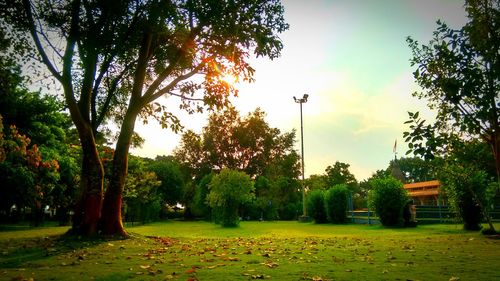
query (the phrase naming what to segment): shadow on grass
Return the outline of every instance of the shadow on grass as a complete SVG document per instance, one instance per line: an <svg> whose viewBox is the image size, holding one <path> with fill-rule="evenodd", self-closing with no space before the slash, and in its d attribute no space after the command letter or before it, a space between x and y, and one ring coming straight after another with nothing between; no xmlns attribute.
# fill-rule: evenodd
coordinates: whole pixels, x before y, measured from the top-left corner
<svg viewBox="0 0 500 281"><path fill-rule="evenodd" d="M16 268L28 265L31 267L36 267L36 263L54 256L78 250L97 246L110 241L119 240L119 238L99 237L88 238L80 236L65 234L34 238L19 238L13 237L6 240L0 241L0 249L2 249L0 257L0 268Z"/></svg>

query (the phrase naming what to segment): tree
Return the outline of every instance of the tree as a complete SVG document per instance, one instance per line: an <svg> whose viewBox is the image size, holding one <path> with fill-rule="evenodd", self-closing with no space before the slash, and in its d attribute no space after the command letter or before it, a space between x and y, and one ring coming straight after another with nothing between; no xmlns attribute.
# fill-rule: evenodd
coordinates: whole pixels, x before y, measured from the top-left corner
<svg viewBox="0 0 500 281"><path fill-rule="evenodd" d="M78 132L83 152L81 184L83 192L74 220L74 231L90 235L97 233L99 219L103 234L126 235L121 220L122 193L127 172L128 154L136 120L141 117L153 116L165 127L178 131L181 127L177 119L166 106L154 101L164 96L175 96L180 98L180 107L190 112L201 111L203 105L218 109L229 104L228 96L236 90L220 77L228 73L251 81L254 70L247 62L251 52L258 56L276 58L283 47L277 34L289 28L283 18L283 7L277 0L259 1L217 1L208 3L197 1L122 1L118 3L102 1L41 1L19 0L0 4L2 16L1 26L7 28L20 44L32 43L38 57L52 77L62 86L67 107ZM112 173L103 201L103 170L96 146L96 136L104 121L111 118L117 122L119 129L113 161ZM31 42L24 36L17 36L19 30L30 34ZM25 47L19 50L33 50Z"/></svg>
<svg viewBox="0 0 500 281"><path fill-rule="evenodd" d="M496 0L467 0L465 6L470 21L465 26L458 30L452 29L438 20L438 27L432 40L426 45L421 45L415 40L409 37L407 40L413 53L412 66L416 66L414 76L418 84L422 87L423 91L414 93L416 97L427 100L430 108L437 110L436 122L432 125L426 125L424 120L420 118L418 113L410 113L410 131L404 135L411 151L431 159L435 150L444 149L450 141L457 137L462 139L466 138L480 139L490 146L494 158L498 180L500 181L500 108L499 96L500 86L500 55L498 51L500 47L500 29L497 28L500 23L500 2Z"/></svg>
<svg viewBox="0 0 500 281"><path fill-rule="evenodd" d="M210 219L212 211L210 205L207 200L207 197L210 191L209 188L210 183L215 174L213 173L209 173L203 177L197 185L196 188L193 200L192 199L191 205L194 216L204 217L206 219Z"/></svg>
<svg viewBox="0 0 500 281"><path fill-rule="evenodd" d="M307 213L314 219L315 223L319 223L318 224L327 222L327 215L325 207L325 191L323 190L312 190L314 191L310 191L307 195L306 208L307 206Z"/></svg>
<svg viewBox="0 0 500 281"><path fill-rule="evenodd" d="M398 180L390 176L385 178L376 178L370 181L372 188L369 195L369 204L379 217L381 223L385 226L395 226L402 223L403 209L408 200L407 191L403 188L403 184Z"/></svg>
<svg viewBox="0 0 500 281"><path fill-rule="evenodd" d="M296 155L293 146L296 132L282 133L279 129L270 127L265 120L265 113L258 109L242 117L234 107L231 106L219 113L214 113L209 116L208 124L203 129L202 134L198 135L191 131L186 132L181 139L181 143L174 153L175 157L182 163L187 164L192 172L202 172L206 173L206 169L218 171L224 168L241 170L252 176L275 174L280 175L286 169L287 174L292 175L298 170Z"/></svg>
<svg viewBox="0 0 500 281"><path fill-rule="evenodd" d="M278 214L277 209L278 205L275 199L276 197L276 192L274 192L273 187L270 181L264 176L258 176L255 180L254 186L255 188L255 199L252 205L248 206L247 213L258 212L253 216L261 220L274 220L278 218Z"/></svg>
<svg viewBox="0 0 500 281"><path fill-rule="evenodd" d="M162 200L164 204L168 204L174 206L178 203L182 203L183 199L184 185L183 176L180 169L179 165L173 157L157 156L153 162L149 164L147 169L155 173L157 178L161 181L158 191L161 195Z"/></svg>
<svg viewBox="0 0 500 281"><path fill-rule="evenodd" d="M321 175L313 174L315 175L310 175L306 180L306 186L307 186L309 190L327 190L328 188L328 177L325 175Z"/></svg>
<svg viewBox="0 0 500 281"><path fill-rule="evenodd" d="M440 176L440 180L446 193L451 208L464 223L464 229L469 230L478 230L481 228L480 224L483 217L484 205L479 202L486 202L486 186L488 186L488 176L484 171L476 170L470 167L465 167L458 164L448 164L443 170Z"/></svg>
<svg viewBox="0 0 500 281"><path fill-rule="evenodd" d="M123 206L125 219L132 222L137 221L144 223L158 218L162 207L162 199L161 194L158 189L162 184L154 172L148 171L146 161L139 157L135 156L131 157L124 189L124 204Z"/></svg>
<svg viewBox="0 0 500 281"><path fill-rule="evenodd" d="M210 191L207 197L207 201L214 212L216 222L226 227L237 226L239 223L239 218L238 209L243 204L251 201L254 197L254 186L250 177L243 172L227 169L223 169L221 172L213 177L209 185L209 189Z"/></svg>
<svg viewBox="0 0 500 281"><path fill-rule="evenodd" d="M326 191L325 196L325 205L328 221L335 223L343 223L347 222L347 215L348 205L349 191L347 185L341 184L332 187Z"/></svg>
<svg viewBox="0 0 500 281"><path fill-rule="evenodd" d="M299 157L294 149L295 131L282 133L279 129L270 127L265 118L265 113L258 109L242 117L234 107L230 107L222 112L210 114L208 123L203 129L200 135L190 131L183 134L180 144L174 152L174 156L197 183L200 188L199 180L212 171L217 172L224 168L229 168L245 172L253 178L265 177L269 183L265 185L266 190L258 189L256 202L251 206L246 206L242 209L249 215L256 204L260 210L266 209L266 219L279 217L291 219L295 216L294 206L297 196L297 178L299 174ZM256 217L253 213L250 217ZM260 218L260 213L256 216Z"/></svg>
<svg viewBox="0 0 500 281"><path fill-rule="evenodd" d="M459 143L468 140L480 140L489 146L492 152L497 176L497 189L500 190L500 104L499 99L500 79L500 31L497 27L500 23L500 0L467 0L465 6L470 21L459 30L454 30L438 20L438 26L433 38L428 45L421 45L415 40L409 37L407 40L413 53L412 66L417 66L413 76L424 91L413 94L419 98L427 100L430 108L437 110L436 122L432 124L426 124L425 120L420 117L418 112L409 114L410 119L406 123L410 124L410 131L403 134L409 147L408 153L412 152L427 159L432 159L437 155L447 156ZM489 215L485 215L492 231L495 231ZM478 200L476 204L484 204ZM475 194L473 189L470 194Z"/></svg>
<svg viewBox="0 0 500 281"><path fill-rule="evenodd" d="M355 177L349 170L350 165L349 164L336 161L333 166L328 166L325 170L329 186L332 186L340 184L346 184L351 191L355 191L357 183Z"/></svg>
<svg viewBox="0 0 500 281"><path fill-rule="evenodd" d="M393 171L394 167L398 167L404 177L404 182L408 183L415 182L421 182L436 179L437 175L437 171L439 159L435 159L431 161L426 161L419 157L403 157L396 160L391 160L389 164L388 171Z"/></svg>
<svg viewBox="0 0 500 281"><path fill-rule="evenodd" d="M59 174L57 172L59 165L56 160L43 161L42 157L36 144L30 145L30 139L24 135L20 134L15 126L11 125L8 131L4 130L2 119L0 114L0 182L2 182L0 208L4 213L9 214L11 208L14 204L18 210L22 209L26 207L32 208L32 220L35 226L38 226L41 221L43 214L43 207L47 205L48 201L48 196L58 179Z"/></svg>
<svg viewBox="0 0 500 281"><path fill-rule="evenodd" d="M328 166L325 170L325 174L327 178L328 186L331 187L341 184L345 184L353 196L353 205L357 208L361 208L365 205L361 196L361 191L359 187L358 183L355 177L349 170L350 165L349 164L336 161L333 166Z"/></svg>
<svg viewBox="0 0 500 281"><path fill-rule="evenodd" d="M210 166L205 159L206 159L205 152L203 148L203 142L202 137L191 130L188 130L182 134L180 144L175 148L174 153L174 157L180 164L183 171L188 175L187 178L190 179L194 179L195 182L199 182L205 175L209 174L212 170Z"/></svg>
<svg viewBox="0 0 500 281"><path fill-rule="evenodd" d="M43 217L42 210L46 205L56 209L57 214L62 223L69 221L64 214L73 203L74 193L74 187L76 180L74 171L77 167L74 162L76 156L70 153L71 122L68 116L62 112L62 105L53 97L45 96L38 92L29 91L26 86L27 81L20 71L20 67L13 57L8 56L7 51L12 48L12 42L5 40L5 32L0 30L0 109L3 126L4 137L1 145L4 149L4 157L0 156L2 191L3 202L1 208L8 214L14 203L18 210L26 206L32 209L34 224L38 224Z"/></svg>

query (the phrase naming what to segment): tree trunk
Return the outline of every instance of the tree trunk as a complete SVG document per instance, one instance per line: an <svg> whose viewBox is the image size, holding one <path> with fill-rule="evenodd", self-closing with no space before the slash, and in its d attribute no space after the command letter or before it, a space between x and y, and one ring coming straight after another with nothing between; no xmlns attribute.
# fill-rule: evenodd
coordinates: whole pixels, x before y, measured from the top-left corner
<svg viewBox="0 0 500 281"><path fill-rule="evenodd" d="M77 201L75 208L75 213L73 217L73 227L71 231L73 233L89 236L96 235L98 230L98 223L101 215L104 172L103 166L98 153L97 147L95 143L93 135L90 129L86 132L79 132L82 146L82 162L80 188L81 192L80 197Z"/></svg>
<svg viewBox="0 0 500 281"><path fill-rule="evenodd" d="M103 212L101 218L101 227L103 234L108 235L128 236L122 224L122 195L128 170L128 156L131 140L134 130L135 122L137 115L131 104L125 116L120 132L113 158L113 163L110 181L105 194L103 208Z"/></svg>
<svg viewBox="0 0 500 281"><path fill-rule="evenodd" d="M497 175L498 190L499 189L500 191L500 131L497 131L492 137L492 141L490 145L491 145L492 151L494 157Z"/></svg>

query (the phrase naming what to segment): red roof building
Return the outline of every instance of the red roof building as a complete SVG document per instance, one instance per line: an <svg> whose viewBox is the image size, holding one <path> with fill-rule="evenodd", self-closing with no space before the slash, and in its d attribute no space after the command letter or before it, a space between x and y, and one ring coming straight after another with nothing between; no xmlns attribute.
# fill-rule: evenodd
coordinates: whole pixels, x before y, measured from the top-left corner
<svg viewBox="0 0 500 281"><path fill-rule="evenodd" d="M445 205L444 198L441 198L440 193L440 182L437 180L431 180L433 181L418 182L414 183L404 184L403 186L408 192L410 196L414 201L414 205Z"/></svg>

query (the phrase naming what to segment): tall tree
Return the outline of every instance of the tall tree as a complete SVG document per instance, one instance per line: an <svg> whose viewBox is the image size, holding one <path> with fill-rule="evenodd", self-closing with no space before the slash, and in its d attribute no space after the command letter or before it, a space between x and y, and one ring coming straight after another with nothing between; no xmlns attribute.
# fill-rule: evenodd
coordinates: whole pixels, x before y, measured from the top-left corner
<svg viewBox="0 0 500 281"><path fill-rule="evenodd" d="M494 157L497 175L500 182L500 55L498 51L500 47L500 0L466 0L465 5L469 20L467 24L459 30L454 30L438 20L438 27L432 40L426 45L421 45L415 40L409 37L407 40L413 53L412 66L417 66L413 76L424 91L414 93L418 98L427 100L430 108L437 110L436 122L432 125L426 125L424 120L420 118L418 113L410 113L410 132L405 132L405 137L411 151L428 158L432 157L432 152L438 149L445 149L454 138L467 139L480 139L489 145Z"/></svg>
<svg viewBox="0 0 500 281"><path fill-rule="evenodd" d="M174 206L178 203L183 203L184 181L183 176L181 172L180 166L174 158L170 156L157 156L155 160L148 165L147 169L153 172L161 183L158 188L158 192L161 196L162 201L163 205L168 204Z"/></svg>
<svg viewBox="0 0 500 281"><path fill-rule="evenodd" d="M210 114L208 124L203 129L202 135L198 135L191 131L185 133L178 148L174 152L175 157L182 163L187 164L192 172L202 172L196 177L200 178L212 170L220 171L224 168L234 169L243 171L253 177L261 175L270 178L276 178L280 176L295 178L298 173L298 157L293 147L295 136L294 131L282 133L279 129L270 127L265 120L265 113L258 108L243 118L234 107L229 107L223 112Z"/></svg>
<svg viewBox="0 0 500 281"><path fill-rule="evenodd" d="M433 159L435 154L450 155L463 142L469 140L480 140L488 145L491 149L496 169L497 185L500 191L500 55L498 51L500 47L500 0L466 0L465 7L469 20L467 24L459 30L454 30L438 20L438 27L428 45L420 45L416 40L409 38L407 40L413 53L412 66L417 65L414 76L423 91L413 94L422 99L426 99L430 108L437 110L436 123L428 124L419 116L418 112L409 114L410 119L406 123L410 124L410 131L404 133L405 139L409 146L409 151L428 159ZM477 192L470 187L468 188L476 204L480 205L488 221L491 230L495 232L491 219ZM471 163L461 163L462 167Z"/></svg>
<svg viewBox="0 0 500 281"><path fill-rule="evenodd" d="M137 118L153 116L164 126L176 130L180 129L179 121L166 106L154 101L164 96L175 96L180 98L180 107L190 112L201 111L203 104L211 108L220 108L228 104L228 96L236 90L221 78L228 73L246 80L252 80L254 69L247 63L251 53L273 59L278 57L283 46L277 34L289 28L283 17L283 7L278 0L256 1L241 0L237 1L121 1L117 2L84 0L50 1L16 0L1 3L2 27L7 27L15 35L29 30L32 45L51 76L62 85L67 106L78 131L83 152L81 210L76 210L74 230L84 234L97 234L99 219L103 234L126 235L121 220L122 193L127 172L128 153ZM97 151L95 136L105 120L113 117L120 127L113 160L112 175L103 200L103 167Z"/></svg>
<svg viewBox="0 0 500 281"><path fill-rule="evenodd" d="M387 169L389 173L397 167L401 172L404 178L404 183L419 182L425 181L432 180L436 179L436 176L439 159L435 159L432 161L426 161L419 157L403 157L396 160L391 160ZM394 174L393 177L397 178Z"/></svg>
<svg viewBox="0 0 500 281"><path fill-rule="evenodd" d="M342 162L336 161L333 166L328 166L325 170L325 175L326 175L329 187L333 187L334 185L343 184L347 185L351 191L356 191L357 181L355 177L349 170L350 165Z"/></svg>

